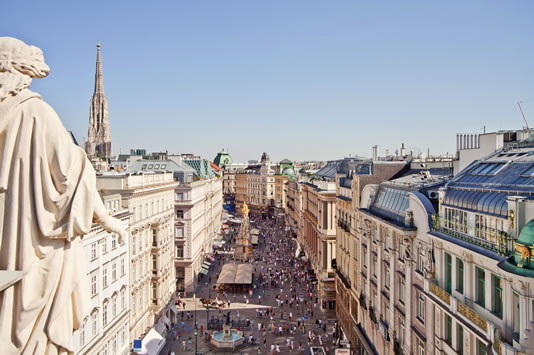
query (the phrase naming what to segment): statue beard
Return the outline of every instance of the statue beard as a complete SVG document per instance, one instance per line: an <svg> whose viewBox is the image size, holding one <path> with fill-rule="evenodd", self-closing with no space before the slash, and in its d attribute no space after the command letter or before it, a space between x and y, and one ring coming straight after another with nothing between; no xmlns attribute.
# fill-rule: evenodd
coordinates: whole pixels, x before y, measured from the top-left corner
<svg viewBox="0 0 534 355"><path fill-rule="evenodd" d="M8 71L0 72L0 103L4 101L8 97L17 95L20 91L29 87L31 83L32 79L31 77L17 72L15 73Z"/></svg>

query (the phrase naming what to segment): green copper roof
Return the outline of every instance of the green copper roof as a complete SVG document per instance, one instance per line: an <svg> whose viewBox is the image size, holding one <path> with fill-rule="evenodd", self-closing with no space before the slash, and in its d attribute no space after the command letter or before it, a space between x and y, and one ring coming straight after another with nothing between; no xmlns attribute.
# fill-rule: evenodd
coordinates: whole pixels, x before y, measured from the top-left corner
<svg viewBox="0 0 534 355"><path fill-rule="evenodd" d="M231 165L233 162L231 157L227 151L226 153L223 149L223 151L218 153L213 162L216 165L220 167L222 167L226 165Z"/></svg>
<svg viewBox="0 0 534 355"><path fill-rule="evenodd" d="M534 245L534 219L530 221L522 228L518 239L517 242L526 246L529 246Z"/></svg>

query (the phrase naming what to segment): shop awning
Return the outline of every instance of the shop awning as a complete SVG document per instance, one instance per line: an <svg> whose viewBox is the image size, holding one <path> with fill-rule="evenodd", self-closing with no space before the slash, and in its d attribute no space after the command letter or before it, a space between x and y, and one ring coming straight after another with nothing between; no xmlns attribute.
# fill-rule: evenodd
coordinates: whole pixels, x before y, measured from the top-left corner
<svg viewBox="0 0 534 355"><path fill-rule="evenodd" d="M199 272L200 274L204 274L204 275L208 273L208 270L204 268L201 268Z"/></svg>
<svg viewBox="0 0 534 355"><path fill-rule="evenodd" d="M202 268L208 269L209 271L210 265L210 264L205 262L202 264Z"/></svg>
<svg viewBox="0 0 534 355"><path fill-rule="evenodd" d="M252 284L252 274L253 266L250 264L224 264L216 284Z"/></svg>
<svg viewBox="0 0 534 355"><path fill-rule="evenodd" d="M157 355L165 344L165 340L153 327L145 336L142 341L142 346L141 351L137 354L148 355Z"/></svg>

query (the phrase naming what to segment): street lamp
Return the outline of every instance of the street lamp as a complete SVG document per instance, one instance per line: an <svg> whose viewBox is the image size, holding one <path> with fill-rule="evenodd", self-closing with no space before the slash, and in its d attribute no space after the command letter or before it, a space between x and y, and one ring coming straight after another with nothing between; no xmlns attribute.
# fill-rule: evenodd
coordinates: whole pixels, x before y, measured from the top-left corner
<svg viewBox="0 0 534 355"><path fill-rule="evenodd" d="M193 298L195 309L194 307L194 312L195 316L194 319L195 325L194 329L195 341L195 355L197 354L197 342L198 328L196 318L196 294L194 294Z"/></svg>

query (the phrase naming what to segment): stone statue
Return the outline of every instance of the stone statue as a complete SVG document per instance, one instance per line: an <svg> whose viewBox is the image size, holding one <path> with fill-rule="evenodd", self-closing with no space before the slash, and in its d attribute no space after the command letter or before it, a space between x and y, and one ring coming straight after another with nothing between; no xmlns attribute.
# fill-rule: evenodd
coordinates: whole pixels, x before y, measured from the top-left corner
<svg viewBox="0 0 534 355"><path fill-rule="evenodd" d="M230 325L230 311L228 311L226 315L226 319L225 323L226 325Z"/></svg>
<svg viewBox="0 0 534 355"><path fill-rule="evenodd" d="M55 111L36 94L28 89L33 78L43 78L50 72L40 49L10 37L0 37L0 235L0 270L23 271L23 278L18 283L0 293L0 350L2 354L61 354L72 353L72 332L78 328L88 313L90 305L90 292L84 251L80 239L91 230L92 225L95 221L108 231L119 233L119 238L124 238L120 223L109 215L96 189L95 173L83 150L74 144L70 134L63 126Z"/></svg>

